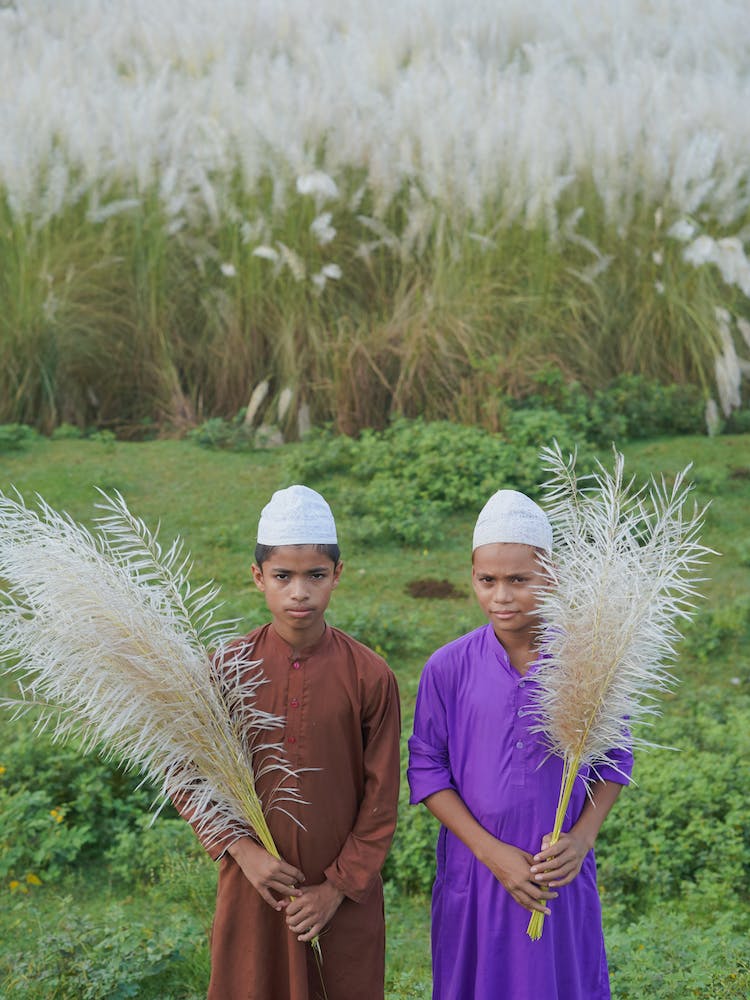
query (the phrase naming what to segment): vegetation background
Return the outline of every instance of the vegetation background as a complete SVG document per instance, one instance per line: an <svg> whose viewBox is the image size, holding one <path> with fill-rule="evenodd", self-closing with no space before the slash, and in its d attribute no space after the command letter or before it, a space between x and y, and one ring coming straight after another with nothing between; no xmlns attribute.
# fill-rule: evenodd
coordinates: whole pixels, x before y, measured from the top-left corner
<svg viewBox="0 0 750 1000"><path fill-rule="evenodd" d="M386 655L400 676L406 738L420 669L433 648L480 622L469 588L466 543L476 511L499 485L537 491L539 447L555 438L586 468L616 444L637 476L671 474L691 461L698 500L711 500L705 538L719 553L708 568L705 598L680 650L678 687L652 737L679 752L655 751L637 761L638 787L622 797L600 840L599 863L614 994L620 1000L746 997L750 992L748 774L750 412L746 376L750 368L750 115L750 21L744 1L628 0L319 0L313 19L306 0L200 1L0 0L0 489L15 486L90 524L96 487L118 490L167 540L181 533L195 557L195 576L220 582L228 608L247 628L265 619L262 600L249 586L250 547L258 509L274 488L301 479L326 492L340 521L347 565L331 618ZM190 998L204 995L215 875L184 823L168 812L150 824L151 791L117 766L60 746L5 716L0 746L0 995L23 998ZM428 899L436 828L425 810L407 808L405 798L387 870L390 999L429 997Z"/></svg>
<svg viewBox="0 0 750 1000"><path fill-rule="evenodd" d="M0 417L49 431L61 423L105 427L132 438L245 410L251 428L270 424L292 438L311 423L331 422L342 432L385 426L392 415L450 418L496 430L505 424L505 398L526 394L538 369L551 362L590 393L626 373L692 387L726 417L740 405L750 344L749 173L750 28L743 0L718 0L699 10L688 0L661 0L635 5L627 0L505 0L500 10L494 0L320 0L313 19L304 0L194 2L133 0L123 9L99 0L13 0L0 4Z"/></svg>

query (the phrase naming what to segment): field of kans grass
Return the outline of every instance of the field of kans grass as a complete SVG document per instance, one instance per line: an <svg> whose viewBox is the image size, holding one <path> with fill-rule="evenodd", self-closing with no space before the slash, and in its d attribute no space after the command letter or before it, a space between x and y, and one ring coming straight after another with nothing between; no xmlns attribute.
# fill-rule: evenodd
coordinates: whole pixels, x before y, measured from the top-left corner
<svg viewBox="0 0 750 1000"><path fill-rule="evenodd" d="M475 421L471 398L519 382L540 353L592 387L624 371L697 384L728 414L741 404L749 336L750 261L745 250L750 229L750 22L744 2L725 0L699 7L687 0L494 2L490 0L336 0L244 3L238 0L111 4L98 0L7 0L0 7L0 256L0 297L9 305L0 327L1 355L16 374L1 386L9 405L2 419L32 420L46 429L66 419L79 423L150 419L183 408L191 417L233 413L265 376L320 419L354 430L396 414L429 411ZM109 354L127 374L126 399L149 399L130 413L101 370ZM384 401L365 413L355 397Z"/></svg>
<svg viewBox="0 0 750 1000"><path fill-rule="evenodd" d="M555 2L428 0L322 0L312 11L306 2L135 2L117 6L96 0L17 0L0 10L0 180L15 207L44 220L87 192L97 194L106 213L109 188L130 183L134 197L155 182L175 228L195 204L211 218L226 210L227 182L236 170L250 189L269 173L277 185L273 198L282 200L289 182L322 168L334 179L343 167L360 167L382 207L407 183L483 228L514 221L555 223L560 194L577 178L592 176L609 218L626 227L637 198L729 225L745 215L749 194L750 21L745 3L727 0L697 7L686 0ZM487 219L482 208L499 205L499 215Z"/></svg>

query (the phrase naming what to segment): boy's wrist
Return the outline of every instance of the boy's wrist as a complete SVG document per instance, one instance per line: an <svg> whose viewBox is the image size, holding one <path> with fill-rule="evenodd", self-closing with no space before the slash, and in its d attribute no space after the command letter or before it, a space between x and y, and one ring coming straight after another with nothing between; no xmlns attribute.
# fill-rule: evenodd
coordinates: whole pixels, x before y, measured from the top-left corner
<svg viewBox="0 0 750 1000"><path fill-rule="evenodd" d="M502 842L500 841L487 831L482 828L472 840L472 842L467 845L480 863L487 866L498 843L502 846Z"/></svg>

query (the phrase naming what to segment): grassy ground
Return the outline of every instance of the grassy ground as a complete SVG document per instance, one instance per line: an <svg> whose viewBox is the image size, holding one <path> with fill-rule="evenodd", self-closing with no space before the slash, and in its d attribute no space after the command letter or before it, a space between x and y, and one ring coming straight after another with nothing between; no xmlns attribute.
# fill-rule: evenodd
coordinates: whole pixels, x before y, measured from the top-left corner
<svg viewBox="0 0 750 1000"><path fill-rule="evenodd" d="M86 996L200 997L207 975L206 936L211 914L214 875L211 865L185 850L184 864L165 859L165 867L136 890L124 889L101 862L56 883L35 887L25 895L7 894L0 912L0 980L8 997L83 997L60 984L85 981L91 970L106 967L110 980L95 978ZM132 509L153 526L160 520L164 541L181 534L195 557L195 579L213 578L222 585L228 611L248 627L265 619L262 597L250 588L249 566L258 512L272 491L283 484L282 451L233 453L204 451L186 442L160 441L141 443L42 440L24 452L0 455L0 489L16 486L28 499L37 490L50 504L89 524L94 514L95 487L121 490ZM365 635L377 626L387 646L390 627L399 628L398 655L389 657L400 682L404 705L404 742L407 736L421 664L432 649L481 621L470 591L468 549L472 517L458 517L448 522L442 542L429 550L412 550L393 545L374 550L346 544L351 527L345 520L339 525L346 570L331 609L331 619L348 627L360 625ZM629 469L640 476L653 472L669 476L692 460L699 503L711 500L704 540L718 551L707 568L707 608L716 611L747 592L750 581L747 513L750 496L750 436L717 439L691 438L652 441L625 449ZM389 999L429 996L429 902L422 894L410 897L389 886L387 895ZM731 700L733 682L750 684L744 647L736 658L725 653L712 657L686 656L678 668L683 684L666 708L670 716L680 716L688 700L683 696L719 686ZM440 599L415 598L406 593L409 582L426 579L451 581L459 595ZM627 953L627 938L620 929L615 943L618 968L629 968L638 960ZM134 992L128 992L128 969L146 969ZM693 990L679 994L661 991L653 996L722 996ZM18 728L4 723L0 752ZM111 927L107 955L102 957L101 929ZM618 1000L635 1000L637 993L614 990ZM726 743L743 738L728 729ZM431 864L429 851L420 863Z"/></svg>

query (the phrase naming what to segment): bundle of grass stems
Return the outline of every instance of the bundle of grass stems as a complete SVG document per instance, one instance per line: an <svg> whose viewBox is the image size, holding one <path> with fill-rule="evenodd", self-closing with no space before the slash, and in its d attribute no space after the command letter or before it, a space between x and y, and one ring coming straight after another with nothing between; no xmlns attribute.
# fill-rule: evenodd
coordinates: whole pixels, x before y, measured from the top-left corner
<svg viewBox="0 0 750 1000"><path fill-rule="evenodd" d="M555 541L552 557L541 559L553 585L540 590L540 665L535 677L532 731L542 734L551 752L563 758L561 787L550 844L559 839L574 784L583 768L595 779L600 765L616 767L611 754L616 748L655 746L632 729L658 715L658 697L676 680L667 667L675 659L679 620L689 619L694 610L700 568L710 551L699 540L705 511L694 503L687 509L691 487L686 478L690 465L675 476L672 485L652 479L640 488L624 478L624 457L615 451L613 472L600 465L594 474L577 479L574 455L565 458L556 444L542 452L542 461L548 472L545 509L552 523ZM534 941L541 937L545 915L533 913L526 932Z"/></svg>
<svg viewBox="0 0 750 1000"><path fill-rule="evenodd" d="M35 709L37 730L49 729L55 739L78 738L85 753L97 749L137 771L160 788L162 805L169 797L183 804L206 847L233 836L254 835L271 855L280 857L266 820L266 811L299 800L298 775L288 764L278 744L269 740L269 733L283 726L285 720L257 710L255 694L265 679L259 661L247 661L247 648L231 647L236 621L218 620L218 589L211 582L194 589L189 579L191 563L179 538L165 551L143 522L132 515L121 495L102 495L93 533L39 499L34 510L19 496L0 495L0 577L6 589L0 594L0 662L18 681L21 697L1 701L19 715ZM261 803L255 781L270 773L274 790L271 802Z"/></svg>

